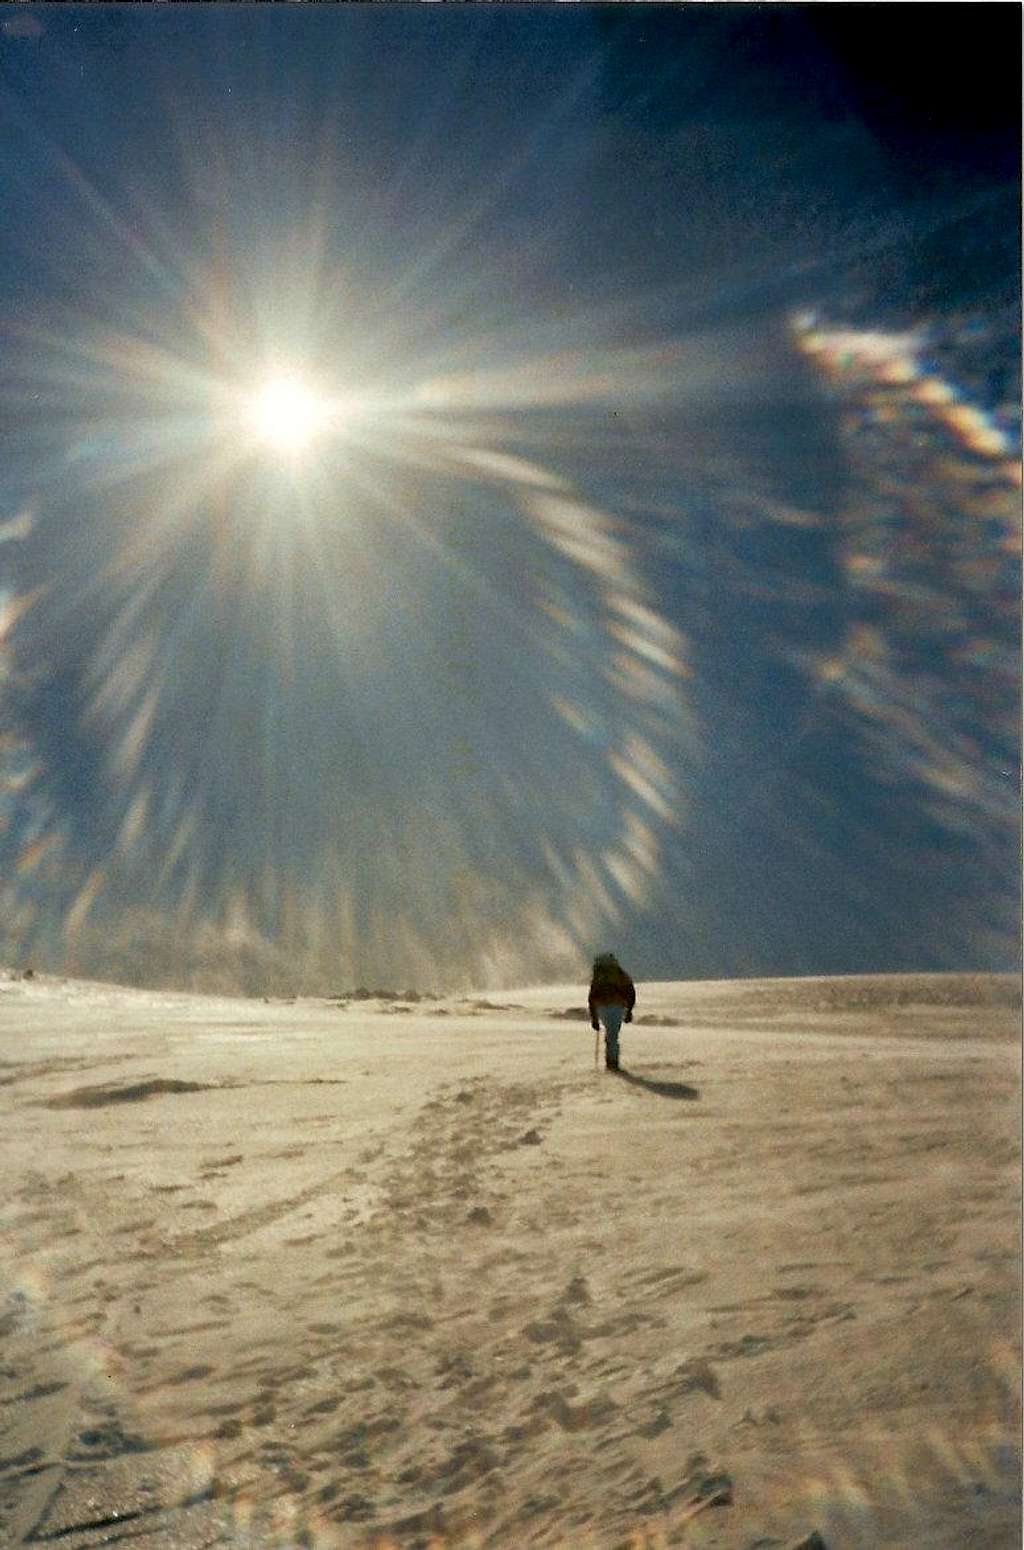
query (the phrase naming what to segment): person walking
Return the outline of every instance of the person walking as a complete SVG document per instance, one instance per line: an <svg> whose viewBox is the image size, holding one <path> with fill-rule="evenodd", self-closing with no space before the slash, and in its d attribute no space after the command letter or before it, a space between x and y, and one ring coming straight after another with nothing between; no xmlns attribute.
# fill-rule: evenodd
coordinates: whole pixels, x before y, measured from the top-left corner
<svg viewBox="0 0 1024 1550"><path fill-rule="evenodd" d="M619 1035L622 1022L631 1023L636 997L635 984L612 953L604 953L594 960L588 1003L592 1027L596 1032L603 1024L605 1035L606 1070L619 1070Z"/></svg>

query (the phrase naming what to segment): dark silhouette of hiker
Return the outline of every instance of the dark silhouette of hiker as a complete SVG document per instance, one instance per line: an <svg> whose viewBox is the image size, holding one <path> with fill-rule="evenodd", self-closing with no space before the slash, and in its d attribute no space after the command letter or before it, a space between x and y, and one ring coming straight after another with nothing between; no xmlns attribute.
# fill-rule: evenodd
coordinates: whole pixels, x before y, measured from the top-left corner
<svg viewBox="0 0 1024 1550"><path fill-rule="evenodd" d="M619 1070L619 1034L622 1022L631 1023L636 994L634 982L618 962L614 955L605 953L598 956L594 961L588 1003L592 1027L596 1032L603 1024L605 1036L606 1069L615 1071Z"/></svg>

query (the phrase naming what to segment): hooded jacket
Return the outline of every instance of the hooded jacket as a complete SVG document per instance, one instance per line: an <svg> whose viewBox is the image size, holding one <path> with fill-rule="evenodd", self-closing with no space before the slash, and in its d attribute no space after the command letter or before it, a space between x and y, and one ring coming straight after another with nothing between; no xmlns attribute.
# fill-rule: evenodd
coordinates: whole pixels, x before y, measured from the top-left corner
<svg viewBox="0 0 1024 1550"><path fill-rule="evenodd" d="M595 961L588 999L588 1009L593 1020L597 1006L614 1004L622 1005L627 1012L632 1012L637 997L633 980L610 954Z"/></svg>

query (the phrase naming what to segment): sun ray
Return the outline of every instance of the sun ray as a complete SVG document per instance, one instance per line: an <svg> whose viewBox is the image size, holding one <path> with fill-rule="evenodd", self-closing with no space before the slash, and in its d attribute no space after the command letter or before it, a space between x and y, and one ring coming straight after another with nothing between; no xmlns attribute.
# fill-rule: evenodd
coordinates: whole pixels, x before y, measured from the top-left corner
<svg viewBox="0 0 1024 1550"><path fill-rule="evenodd" d="M688 292L666 272L639 286L589 271L568 212L527 240L519 209L599 82L601 49L580 56L475 179L441 157L442 107L473 74L473 49L454 57L422 117L400 127L385 172L361 166L344 93L326 96L315 134L293 137L269 118L243 134L236 102L197 102L186 116L170 77L152 103L168 129L159 178L132 165L106 173L12 108L52 176L37 195L41 230L58 208L82 273L49 311L5 304L1 324L11 357L1 396L16 425L1 536L10 570L5 646L18 728L43 750L12 812L9 847L35 888L56 856L72 858L57 906L76 927L180 910L184 935L230 917L270 948L286 916L298 976L339 920L349 953L366 955L367 921L395 916L385 935L409 964L443 963L449 907L461 939L453 974L502 959L502 939L549 937L562 961L595 923L631 905L638 920L665 881L669 854L685 867L691 776L706 754L707 666L718 604L763 617L783 604L850 606L850 630L817 649L784 623L757 638L801 679L821 715L842 709L887 765L926 788L948 831L999 819L1006 793L936 689L871 644L859 612L957 617L936 578L898 576L881 522L831 517L770 484L744 443L774 384L784 413L792 375L748 322L835 277L838 241L773 276L761 250L724 258ZM1015 449L1014 431L928 358L922 336L805 318L784 345L837 393L856 391L892 430L943 437L947 455L924 468L928 484L955 483L974 520L971 549L954 560L980 597L992 568L991 537ZM767 528L793 538L845 550L833 591L748 558ZM964 673L1006 672L1005 654L978 607L951 646ZM856 232L855 258L881 256L897 242L895 222ZM544 290L547 253L596 282ZM990 488L976 498L961 456L987 465ZM578 144L564 159L565 189L576 191L580 169ZM920 490L904 529L933 521ZM890 479L886 493L911 508L910 493ZM710 706L715 738L730 707Z"/></svg>

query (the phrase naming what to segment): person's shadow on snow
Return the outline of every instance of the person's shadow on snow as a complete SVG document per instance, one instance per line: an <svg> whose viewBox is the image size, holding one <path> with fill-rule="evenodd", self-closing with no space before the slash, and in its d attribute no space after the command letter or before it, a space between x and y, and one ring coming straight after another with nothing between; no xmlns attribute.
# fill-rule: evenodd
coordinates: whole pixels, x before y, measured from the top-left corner
<svg viewBox="0 0 1024 1550"><path fill-rule="evenodd" d="M652 1079L622 1068L615 1073L621 1081L663 1097L680 1100L698 1100L701 1095L699 1089L685 1083Z"/></svg>

